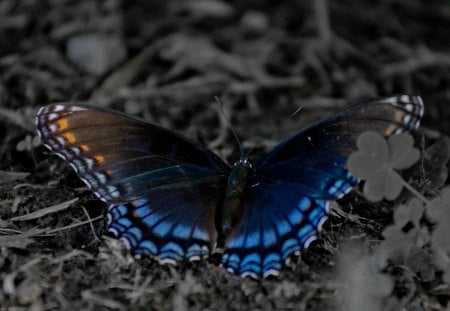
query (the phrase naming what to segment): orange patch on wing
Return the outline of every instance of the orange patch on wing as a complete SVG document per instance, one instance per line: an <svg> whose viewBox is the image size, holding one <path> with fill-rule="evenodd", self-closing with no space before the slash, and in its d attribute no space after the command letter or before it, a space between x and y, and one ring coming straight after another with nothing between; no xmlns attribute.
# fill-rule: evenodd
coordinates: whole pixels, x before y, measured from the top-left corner
<svg viewBox="0 0 450 311"><path fill-rule="evenodd" d="M387 137L391 136L396 129L398 127L395 125L391 124L389 127L384 130L383 134L386 138Z"/></svg>
<svg viewBox="0 0 450 311"><path fill-rule="evenodd" d="M66 132L68 133L63 134L64 138L70 143L74 143L76 140L76 138L74 134L70 132Z"/></svg>
<svg viewBox="0 0 450 311"><path fill-rule="evenodd" d="M405 115L405 112L400 110L398 110L397 112L396 110L395 116L395 120L398 122L402 122L403 119Z"/></svg>
<svg viewBox="0 0 450 311"><path fill-rule="evenodd" d="M82 144L81 146L80 144L80 149L84 152L88 152L90 149L88 145L84 144Z"/></svg>
<svg viewBox="0 0 450 311"><path fill-rule="evenodd" d="M67 118L64 118L60 119L56 122L59 130L64 130L68 128L68 123Z"/></svg>
<svg viewBox="0 0 450 311"><path fill-rule="evenodd" d="M102 164L105 160L105 158L104 157L100 155L96 155L95 157L94 155L94 158L97 163L98 164Z"/></svg>
<svg viewBox="0 0 450 311"><path fill-rule="evenodd" d="M109 176L113 175L112 174L112 170L110 169L108 169L104 172Z"/></svg>

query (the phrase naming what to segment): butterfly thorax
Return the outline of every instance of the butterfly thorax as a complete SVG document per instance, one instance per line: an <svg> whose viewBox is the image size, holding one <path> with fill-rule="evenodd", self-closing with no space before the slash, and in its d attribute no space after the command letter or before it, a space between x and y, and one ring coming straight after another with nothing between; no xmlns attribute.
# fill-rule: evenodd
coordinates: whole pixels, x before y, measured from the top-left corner
<svg viewBox="0 0 450 311"><path fill-rule="evenodd" d="M244 201L246 197L246 193L248 188L248 178L253 169L252 165L247 157L242 157L234 164L228 179L224 202L221 211L221 221L220 226L221 230L221 234L226 235L237 223L242 217L244 209Z"/></svg>

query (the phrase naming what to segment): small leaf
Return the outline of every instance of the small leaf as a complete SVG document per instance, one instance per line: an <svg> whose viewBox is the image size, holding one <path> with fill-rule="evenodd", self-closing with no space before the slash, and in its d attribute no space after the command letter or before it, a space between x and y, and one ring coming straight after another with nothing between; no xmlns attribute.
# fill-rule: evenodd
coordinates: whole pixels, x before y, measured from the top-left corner
<svg viewBox="0 0 450 311"><path fill-rule="evenodd" d="M444 250L439 247L435 245L433 245L431 246L433 253L433 262L437 269L441 270L445 270L449 265L450 264L450 260L447 254Z"/></svg>
<svg viewBox="0 0 450 311"><path fill-rule="evenodd" d="M358 150L350 155L347 162L347 167L351 174L357 178L365 180L364 191L365 196L370 200L376 202L385 198L389 200L394 200L399 196L403 188L402 181L393 169L403 169L409 167L419 159L420 153L417 149L413 147L414 139L408 134L404 133L392 136L387 140L379 133L371 131L365 131L358 137L357 144Z"/></svg>
<svg viewBox="0 0 450 311"><path fill-rule="evenodd" d="M403 188L403 186L400 180L398 175L392 171L388 170L386 174L385 175L384 186L385 188L384 195L387 200L393 200L397 198L400 194Z"/></svg>
<svg viewBox="0 0 450 311"><path fill-rule="evenodd" d="M377 161L374 161L371 157L367 155L363 152L358 151L353 153L348 157L347 166L353 176L365 180L369 179L372 173L378 169L380 165Z"/></svg>
<svg viewBox="0 0 450 311"><path fill-rule="evenodd" d="M432 257L430 253L421 248L417 247L413 247L410 252L407 256L405 260L405 265L418 275L420 276L423 281L428 282L433 280L435 276L435 272L436 270L434 266L429 263L432 262Z"/></svg>
<svg viewBox="0 0 450 311"><path fill-rule="evenodd" d="M450 238L449 240L450 232L450 227L440 225L433 231L432 236L432 243L443 249L447 252L450 252Z"/></svg>
<svg viewBox="0 0 450 311"><path fill-rule="evenodd" d="M420 157L420 153L418 149L414 147L414 140L410 134L406 133L400 133L402 134L392 136L388 139L388 143L390 152L390 164L392 168L397 169L404 169L409 167L415 163Z"/></svg>
<svg viewBox="0 0 450 311"><path fill-rule="evenodd" d="M386 141L382 135L377 132L373 131L365 131L358 137L357 144L358 149L363 152L367 155L374 160L377 160L384 163L388 161L388 147Z"/></svg>
<svg viewBox="0 0 450 311"><path fill-rule="evenodd" d="M382 200L384 196L385 184L384 180L385 178L385 172L380 170L372 174L366 181L363 188L363 191L366 198L373 202L378 202Z"/></svg>
<svg viewBox="0 0 450 311"><path fill-rule="evenodd" d="M446 180L448 176L448 169L446 165L450 157L450 139L446 138L435 143L426 150L424 154L423 160L426 178L430 181L430 186L435 188L439 188L444 185Z"/></svg>
<svg viewBox="0 0 450 311"><path fill-rule="evenodd" d="M407 203L409 204L403 204L398 207L394 212L394 220L395 224L402 228L409 222L412 222L414 226L418 228L421 217L422 218L424 211L423 203L419 200L414 198Z"/></svg>
<svg viewBox="0 0 450 311"><path fill-rule="evenodd" d="M427 215L430 219L438 224L444 222L450 222L450 187L445 187L441 192L441 196L433 200L429 203L429 207L427 209Z"/></svg>

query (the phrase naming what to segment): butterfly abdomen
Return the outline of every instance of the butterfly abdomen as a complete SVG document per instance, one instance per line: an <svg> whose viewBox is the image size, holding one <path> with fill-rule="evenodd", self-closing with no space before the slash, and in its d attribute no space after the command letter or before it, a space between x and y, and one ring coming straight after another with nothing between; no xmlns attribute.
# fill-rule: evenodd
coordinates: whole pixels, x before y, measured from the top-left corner
<svg viewBox="0 0 450 311"><path fill-rule="evenodd" d="M224 236L228 235L229 231L237 224L242 217L248 186L248 177L253 169L252 166L247 157L243 157L235 163L228 178L224 201L220 214L219 224L220 234Z"/></svg>

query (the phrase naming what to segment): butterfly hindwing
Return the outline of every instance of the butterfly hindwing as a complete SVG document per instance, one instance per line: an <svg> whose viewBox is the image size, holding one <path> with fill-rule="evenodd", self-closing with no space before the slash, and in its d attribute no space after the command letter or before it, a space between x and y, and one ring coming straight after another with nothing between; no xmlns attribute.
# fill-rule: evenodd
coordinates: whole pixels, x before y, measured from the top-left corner
<svg viewBox="0 0 450 311"><path fill-rule="evenodd" d="M161 189L156 193L143 199L132 201L130 203L110 206L108 210L108 222L109 230L116 238L121 239L133 254L144 254L154 256L161 262L173 263L184 260L198 260L207 255L213 250L217 235L215 224L215 214L221 200L224 187L224 180L220 178L206 178L194 184L179 185Z"/></svg>
<svg viewBox="0 0 450 311"><path fill-rule="evenodd" d="M216 241L215 214L224 190L229 168L223 161L207 149L168 130L116 113L80 106L58 105L42 106L36 118L38 132L44 144L53 152L67 161L91 190L102 200L110 204L108 215L110 233L123 240L133 253L143 253L152 255L163 261L174 262L186 259L193 260L201 257L210 252Z"/></svg>
<svg viewBox="0 0 450 311"><path fill-rule="evenodd" d="M393 134L417 129L423 114L423 104L419 96L403 95L354 106L297 133L280 144L255 164L253 175L250 179L247 197L242 218L226 241L222 265L234 274L262 277L272 274L277 274L287 257L294 252L305 249L316 236L327 217L330 201L340 198L350 191L358 182L346 169L346 162L349 155L356 150L356 141L359 134L367 130L378 131L387 137Z"/></svg>
<svg viewBox="0 0 450 311"><path fill-rule="evenodd" d="M291 253L308 247L311 242L316 239L317 229L321 227L327 217L330 202L323 200L310 198L302 194L297 185L283 182L275 182L261 178L253 180L242 222L227 240L221 264L226 267L228 271L242 276L265 277L278 274L284 262Z"/></svg>

